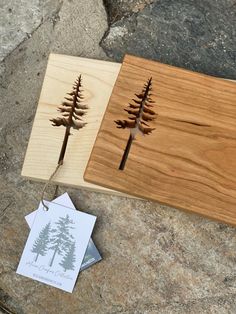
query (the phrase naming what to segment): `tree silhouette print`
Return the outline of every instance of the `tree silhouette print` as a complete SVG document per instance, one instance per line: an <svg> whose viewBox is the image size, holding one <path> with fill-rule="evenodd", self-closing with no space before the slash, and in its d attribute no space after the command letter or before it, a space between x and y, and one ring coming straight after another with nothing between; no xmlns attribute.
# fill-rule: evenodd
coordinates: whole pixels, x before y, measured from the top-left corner
<svg viewBox="0 0 236 314"><path fill-rule="evenodd" d="M75 255L75 242L72 242L67 250L67 251L63 257L62 261L58 264L61 265L64 269L64 271L70 270L74 270L74 264L76 260Z"/></svg>
<svg viewBox="0 0 236 314"><path fill-rule="evenodd" d="M75 229L71 226L73 222L69 217L69 215L66 215L66 217L60 217L58 221L56 222L57 228L56 229L52 229L52 233L54 234L51 239L51 243L52 243L51 247L49 249L54 250L53 255L49 264L49 266L52 266L55 258L56 254L61 255L71 243L71 242L74 238L70 233L70 229Z"/></svg>
<svg viewBox="0 0 236 314"><path fill-rule="evenodd" d="M50 243L50 239L51 223L49 222L40 232L38 237L35 241L32 248L31 252L36 253L36 255L34 261L37 262L39 255L44 256L46 255L48 248L48 244Z"/></svg>
<svg viewBox="0 0 236 314"><path fill-rule="evenodd" d="M119 120L113 121L117 124L117 128L121 128L123 129L127 128L130 130L130 134L119 168L119 170L124 170L125 166L129 153L132 143L138 133L144 135L148 135L155 129L148 126L150 125L147 122L155 120L156 114L152 109L154 101L151 98L150 92L152 88L152 78L150 78L144 86L143 91L139 94L135 94L138 99L132 99L134 103L130 103L127 109L124 109L129 115L127 120Z"/></svg>

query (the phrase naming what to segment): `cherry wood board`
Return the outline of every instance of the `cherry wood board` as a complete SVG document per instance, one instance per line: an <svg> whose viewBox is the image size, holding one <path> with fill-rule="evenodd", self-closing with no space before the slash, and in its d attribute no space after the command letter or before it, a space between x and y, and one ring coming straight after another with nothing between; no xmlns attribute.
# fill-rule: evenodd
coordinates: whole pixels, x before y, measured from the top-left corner
<svg viewBox="0 0 236 314"><path fill-rule="evenodd" d="M141 198L153 200L230 224L236 225L236 90L235 83L132 56L126 55L117 79L93 149L84 176L86 181ZM127 119L128 114L124 110L132 99L135 93L140 93L145 82L151 76L153 84L152 97L155 102L154 109L158 115L156 120L150 124L156 129L151 134L137 137L131 147L126 166L124 170L117 170L129 136L129 129L118 129L114 121L118 119Z"/></svg>
<svg viewBox="0 0 236 314"><path fill-rule="evenodd" d="M99 127L121 65L122 64L56 54L51 54L48 63L40 97L25 158L22 171L23 176L31 179L44 181L48 179L56 167L65 131L65 127L53 127L49 119L61 116L56 107L61 104L66 94L71 91L73 83L80 73L82 76L82 82L84 91L85 101L89 107L87 114L83 120L88 123L82 130L71 130L73 135L69 137L64 163L55 177L53 181L60 184L90 189L97 191L112 193L118 193L96 185L84 181L83 177L84 171L92 149Z"/></svg>

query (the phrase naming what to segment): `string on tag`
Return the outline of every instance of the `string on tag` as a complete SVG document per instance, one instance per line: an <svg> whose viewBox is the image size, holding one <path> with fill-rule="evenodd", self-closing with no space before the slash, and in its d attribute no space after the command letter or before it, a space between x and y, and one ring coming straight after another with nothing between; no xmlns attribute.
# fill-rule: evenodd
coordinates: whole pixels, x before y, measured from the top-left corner
<svg viewBox="0 0 236 314"><path fill-rule="evenodd" d="M62 161L60 164L59 162L56 168L47 181L44 186L43 189L41 197L41 203L43 204L43 208L47 211L49 209L47 205L45 204L44 199L44 194L47 188L52 182L53 178L56 174L58 170L60 167L61 165L62 167ZM57 184L54 195L55 197L55 193L56 195L58 189L58 185Z"/></svg>

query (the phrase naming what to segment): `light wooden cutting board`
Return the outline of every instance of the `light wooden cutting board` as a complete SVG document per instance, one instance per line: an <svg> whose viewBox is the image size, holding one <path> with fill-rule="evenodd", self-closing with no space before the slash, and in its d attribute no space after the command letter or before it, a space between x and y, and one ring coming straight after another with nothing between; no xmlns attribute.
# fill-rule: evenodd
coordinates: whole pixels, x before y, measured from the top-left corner
<svg viewBox="0 0 236 314"><path fill-rule="evenodd" d="M116 82L85 173L85 180L112 189L135 196L156 201L199 214L231 224L236 226L236 90L235 83L151 61L131 56L126 56L123 63ZM128 115L124 110L134 97L136 93L141 93L145 81L151 76L153 83L152 97L155 103L153 108L158 115L156 120L149 124L156 129L151 134L144 136L137 136L131 147L124 171L118 169L129 135L129 129L118 129L114 121L127 119Z"/></svg>
<svg viewBox="0 0 236 314"><path fill-rule="evenodd" d="M105 192L112 192L107 189L84 181L83 176L99 127L121 65L122 64L56 54L51 54L49 58L41 93L24 162L22 172L22 176L32 179L44 181L48 179L56 167L65 131L65 127L53 127L49 119L54 118L60 115L57 111L57 106L60 105L67 93L71 91L73 83L80 73L82 76L82 80L85 98L89 108L88 112L85 118L87 126L80 130L72 130L72 136L70 136L63 166L54 178L55 183L90 189Z"/></svg>

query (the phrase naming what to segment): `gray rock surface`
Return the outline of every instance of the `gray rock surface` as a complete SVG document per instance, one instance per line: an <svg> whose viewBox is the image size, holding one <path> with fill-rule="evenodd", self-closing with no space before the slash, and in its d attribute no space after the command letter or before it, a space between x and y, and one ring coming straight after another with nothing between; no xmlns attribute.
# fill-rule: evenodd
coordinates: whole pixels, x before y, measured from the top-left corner
<svg viewBox="0 0 236 314"><path fill-rule="evenodd" d="M0 180L1 201L0 208L0 312L5 308L15 313L31 314L76 313L88 314L101 313L113 314L120 313L162 313L197 313L236 313L236 250L236 229L231 227L150 202L106 195L61 187L59 193L68 191L77 207L89 213L97 215L98 219L94 234L94 239L104 258L102 262L81 273L72 295L20 276L15 273L29 230L24 220L24 216L37 207L43 184L23 179L20 175L21 169L47 62L49 51L106 59L110 57L117 60L121 58L126 49L132 53L199 70L224 76L235 77L235 65L232 60L235 49L235 34L233 28L235 9L232 1L165 1L159 0L150 5L145 1L110 1L110 23L112 23L112 9L119 13L107 33L107 20L102 1L98 0L37 1L20 2L32 12L37 8L45 7L44 18L41 22L42 11L33 20L26 19L23 8L19 9L19 1L13 0L7 2L1 2L1 7L17 8L22 13L15 17L15 31L4 39L4 46L0 46L2 59L0 66ZM2 26L9 22L9 16L1 15ZM48 191L48 198L52 197L54 190L52 186ZM103 47L108 57L99 44L103 37ZM211 43L211 48L204 48L205 43ZM223 44L227 52L223 54ZM211 15L206 17L209 9ZM25 36L25 28L29 35ZM21 25L25 25L24 32ZM15 32L21 33L18 37ZM222 37L217 36L222 32Z"/></svg>
<svg viewBox="0 0 236 314"><path fill-rule="evenodd" d="M104 2L108 15L108 22L111 24L125 17L129 16L133 13L137 13L145 8L145 6L154 2L156 0L119 0L115 1L111 0L104 0Z"/></svg>
<svg viewBox="0 0 236 314"><path fill-rule="evenodd" d="M152 4L145 7L141 12L132 14L121 19L112 25L106 37L103 39L102 46L108 55L117 61L121 61L125 53L129 53L160 61L169 64L178 66L212 75L231 78L236 78L236 33L235 29L236 21L236 5L234 0L176 0L156 0ZM117 7L116 2L110 1L109 2L114 11Z"/></svg>
<svg viewBox="0 0 236 314"><path fill-rule="evenodd" d="M44 1L40 0L30 0L32 1L25 0L17 1L1 0L0 7L0 13L1 17L0 22L0 36L1 40L0 57L0 62L20 44L25 40L31 37L32 33L46 20L50 17L53 19L54 15L56 15L59 10L61 6L62 0L48 0Z"/></svg>

